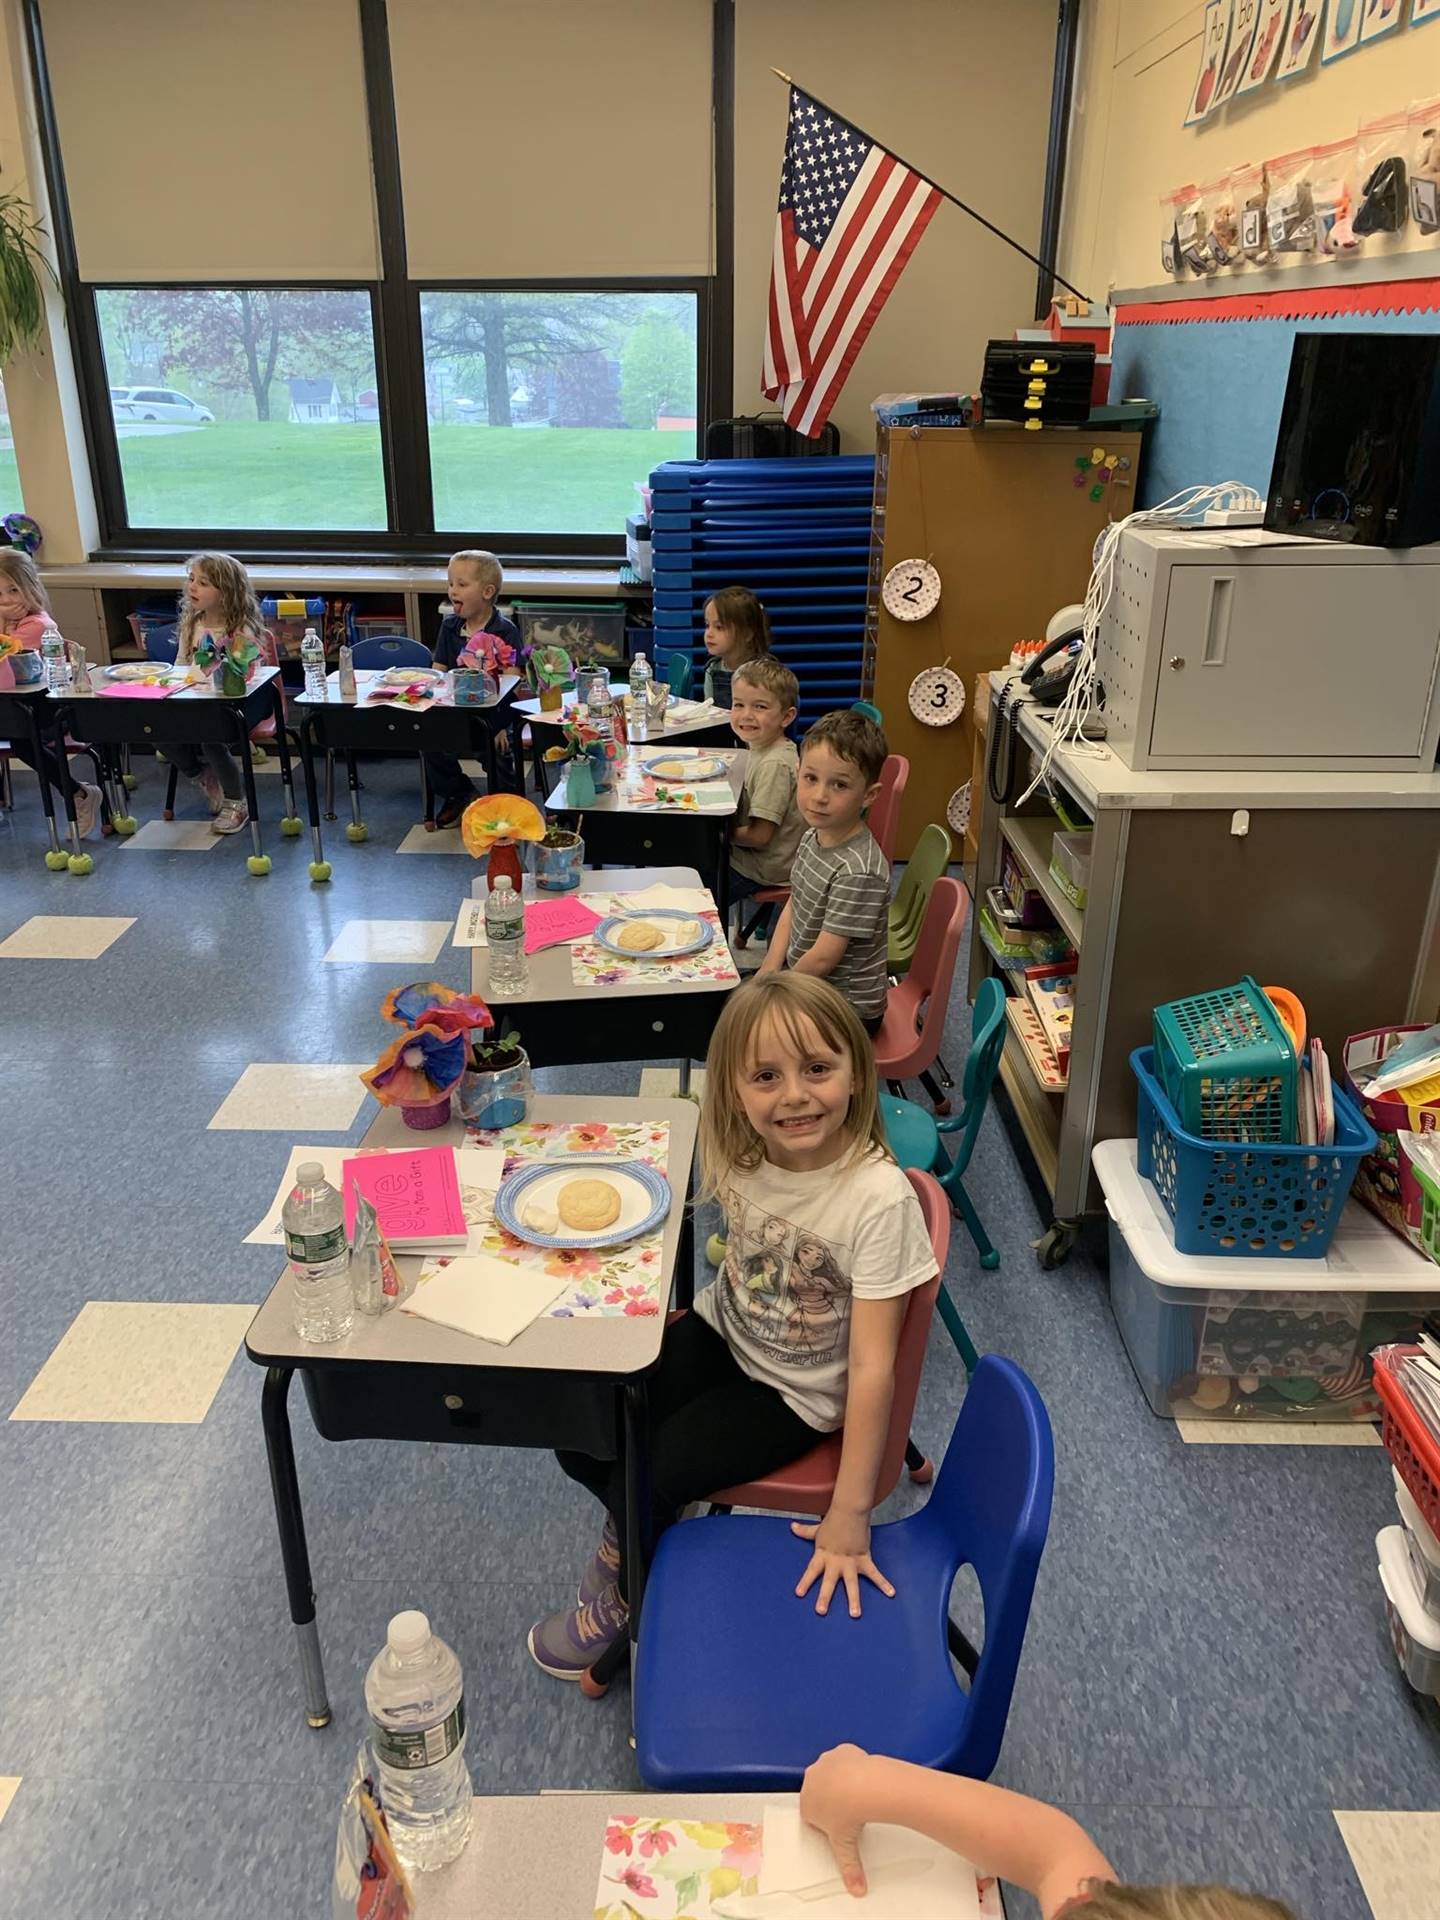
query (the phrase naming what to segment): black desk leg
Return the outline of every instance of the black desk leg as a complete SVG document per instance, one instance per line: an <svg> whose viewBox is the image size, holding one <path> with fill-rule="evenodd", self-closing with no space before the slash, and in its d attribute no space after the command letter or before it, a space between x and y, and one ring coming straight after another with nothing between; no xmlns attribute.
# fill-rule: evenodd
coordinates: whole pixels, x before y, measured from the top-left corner
<svg viewBox="0 0 1440 1920"><path fill-rule="evenodd" d="M696 1172L692 1163L688 1189L683 1211L678 1243L675 1288L675 1303L677 1308L688 1309L693 1305L695 1288L695 1242Z"/></svg>
<svg viewBox="0 0 1440 1920"><path fill-rule="evenodd" d="M650 1491L648 1393L644 1377L628 1383L622 1391L622 1409L626 1520L625 1560L628 1578L629 1629L615 1640L581 1678L581 1692L594 1699L603 1695L638 1643L646 1576L653 1543L650 1537Z"/></svg>
<svg viewBox="0 0 1440 1920"><path fill-rule="evenodd" d="M299 1649L307 1725L316 1729L327 1726L331 1720L315 1613L314 1595L287 1408L288 1392L293 1375L291 1369L274 1367L268 1369L262 1391L262 1417L291 1618L295 1627Z"/></svg>
<svg viewBox="0 0 1440 1920"><path fill-rule="evenodd" d="M299 837L301 827L296 808L292 765L281 682L277 679L271 682L275 728L275 743L279 758L282 786L285 802L285 813L281 821L281 832L287 837Z"/></svg>
<svg viewBox="0 0 1440 1920"><path fill-rule="evenodd" d="M51 787L43 771L44 733L34 708L38 703L38 698L35 702L26 701L20 709L30 747L34 756L40 794L46 821L49 845L45 858L47 869L60 872L68 867L68 857L61 845L56 825ZM58 737L63 741L63 729Z"/></svg>
<svg viewBox="0 0 1440 1920"><path fill-rule="evenodd" d="M70 844L70 859L71 871L86 871L74 864L82 859L82 855L74 802L74 784L70 772L65 743L70 715L62 705L55 717L53 725L53 746L59 769L62 799L67 822L67 834ZM42 788L46 785L42 770L40 776Z"/></svg>
<svg viewBox="0 0 1440 1920"><path fill-rule="evenodd" d="M307 713L301 721L299 730L303 773L312 842L312 858L309 870L311 879L317 881L329 880L331 869L324 856L314 758L315 752L315 732L313 718Z"/></svg>
<svg viewBox="0 0 1440 1920"><path fill-rule="evenodd" d="M264 853L258 814L258 796L256 791L252 750L248 725L243 707L237 704L231 710L236 723L243 785L249 819L249 828L252 840L252 855L247 858L247 870L254 876L265 876L271 869L271 861Z"/></svg>
<svg viewBox="0 0 1440 1920"><path fill-rule="evenodd" d="M345 758L352 817L351 823L346 828L346 838L355 843L363 842L367 837L368 831L361 817L359 797L360 785L355 749L346 747Z"/></svg>
<svg viewBox="0 0 1440 1920"><path fill-rule="evenodd" d="M729 839L726 827L721 824L717 833L715 884L714 892L717 905L722 939L729 939L730 886L729 881Z"/></svg>

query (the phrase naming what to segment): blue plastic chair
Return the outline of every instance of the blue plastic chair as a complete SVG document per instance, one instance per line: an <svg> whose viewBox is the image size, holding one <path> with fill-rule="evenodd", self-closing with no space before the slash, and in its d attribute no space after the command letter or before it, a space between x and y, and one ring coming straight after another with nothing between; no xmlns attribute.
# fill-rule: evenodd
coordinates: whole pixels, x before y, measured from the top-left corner
<svg viewBox="0 0 1440 1920"><path fill-rule="evenodd" d="M891 1600L866 1586L861 1619L850 1619L842 1595L823 1619L792 1591L810 1552L782 1519L751 1515L704 1518L674 1525L662 1536L645 1591L635 1663L636 1759L643 1783L658 1791L794 1791L818 1754L841 1741L940 1770L987 1779L998 1759L1049 1519L1053 1486L1053 1438L1045 1406L1029 1378L1009 1359L987 1354L975 1370L929 1501L919 1512L873 1529L873 1555L898 1590ZM975 1570L984 1604L984 1642L977 1657L948 1615L953 1576L966 1563ZM952 1650L972 1675L967 1692L951 1667Z"/></svg>
<svg viewBox="0 0 1440 1920"><path fill-rule="evenodd" d="M384 670L396 667L414 668L430 666L433 662L432 650L422 642L405 635L390 636L371 636L356 641L352 647L353 666L358 670Z"/></svg>
<svg viewBox="0 0 1440 1920"><path fill-rule="evenodd" d="M872 702L861 699L853 702L851 710L861 714L872 721L876 726L883 726L883 715L881 709Z"/></svg>
<svg viewBox="0 0 1440 1920"><path fill-rule="evenodd" d="M938 1120L917 1104L888 1094L880 1096L882 1116L890 1148L901 1166L933 1172L968 1228L984 1269L994 1270L1001 1261L989 1238L963 1183L999 1066L1005 1035L1005 989L993 975L982 981L972 1011L971 1044L962 1079L962 1107L959 1114ZM973 1348L957 1317L946 1315L948 1297L942 1288L941 1313L967 1364L973 1371ZM942 1136L959 1135L954 1160L943 1151Z"/></svg>
<svg viewBox="0 0 1440 1920"><path fill-rule="evenodd" d="M666 658L665 669L673 698L682 699L690 697L693 680L693 663L683 652L671 651Z"/></svg>

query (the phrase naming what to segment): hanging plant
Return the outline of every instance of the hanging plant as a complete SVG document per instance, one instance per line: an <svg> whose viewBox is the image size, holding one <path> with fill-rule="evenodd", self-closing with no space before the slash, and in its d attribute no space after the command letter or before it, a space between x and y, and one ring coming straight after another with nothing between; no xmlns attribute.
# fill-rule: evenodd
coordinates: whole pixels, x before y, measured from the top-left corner
<svg viewBox="0 0 1440 1920"><path fill-rule="evenodd" d="M35 220L29 203L17 193L0 193L0 365L7 364L18 351L34 346L43 335L45 298L42 274L58 285L52 266L37 242L45 237L43 226Z"/></svg>

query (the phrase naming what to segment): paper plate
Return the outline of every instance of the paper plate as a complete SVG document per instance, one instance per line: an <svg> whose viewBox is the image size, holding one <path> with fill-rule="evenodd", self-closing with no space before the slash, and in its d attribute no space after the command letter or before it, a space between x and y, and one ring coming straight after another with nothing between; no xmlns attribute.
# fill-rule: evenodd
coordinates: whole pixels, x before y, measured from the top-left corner
<svg viewBox="0 0 1440 1920"><path fill-rule="evenodd" d="M667 1177L643 1160L615 1161L588 1154L570 1161L543 1161L522 1167L502 1182L494 1202L494 1219L514 1237L534 1246L553 1249L598 1248L622 1244L649 1232L667 1218L673 1197ZM570 1180L598 1178L613 1186L620 1197L620 1217L603 1229L573 1229L561 1224L551 1234L526 1225L522 1214L531 1203L556 1209L559 1192Z"/></svg>
<svg viewBox="0 0 1440 1920"><path fill-rule="evenodd" d="M382 677L382 684L401 686L413 684L430 684L442 682L447 678L445 670L429 667L416 667L412 668L394 667L385 671Z"/></svg>
<svg viewBox="0 0 1440 1920"><path fill-rule="evenodd" d="M916 558L900 561L889 569L882 584L881 597L886 610L896 619L909 623L920 621L927 617L939 603L941 592L941 580L937 569L927 560Z"/></svg>
<svg viewBox="0 0 1440 1920"><path fill-rule="evenodd" d="M913 716L923 724L934 727L945 727L959 719L965 707L965 687L960 675L946 666L925 669L914 678L908 692L908 705Z"/></svg>
<svg viewBox="0 0 1440 1920"><path fill-rule="evenodd" d="M662 908L622 915L613 915L600 922L592 937L608 951L628 960L653 960L674 958L700 951L709 945L714 937L714 925L701 914ZM630 949L617 944L618 933L625 926L635 921L653 922L663 927L665 922L693 921L699 923L700 937L679 945L673 944L641 950Z"/></svg>
<svg viewBox="0 0 1440 1920"><path fill-rule="evenodd" d="M641 765L644 772L663 784L684 784L708 781L725 776L727 770L726 762L714 755L700 754L692 757L663 754L642 758Z"/></svg>
<svg viewBox="0 0 1440 1920"><path fill-rule="evenodd" d="M159 680L167 678L170 670L167 663L147 661L111 665L102 669L106 678L120 682L139 682L151 679Z"/></svg>

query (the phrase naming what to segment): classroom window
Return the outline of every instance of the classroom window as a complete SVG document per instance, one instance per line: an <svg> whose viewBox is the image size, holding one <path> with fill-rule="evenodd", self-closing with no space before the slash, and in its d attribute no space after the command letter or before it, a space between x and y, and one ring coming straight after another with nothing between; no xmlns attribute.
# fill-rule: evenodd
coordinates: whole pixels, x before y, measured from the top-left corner
<svg viewBox="0 0 1440 1920"><path fill-rule="evenodd" d="M434 289L421 294L425 392L436 529L447 532L618 534L638 501L633 486L662 461L695 457L698 383L698 292L691 290L536 289Z"/></svg>
<svg viewBox="0 0 1440 1920"><path fill-rule="evenodd" d="M0 519L12 512L24 510L8 404L4 391L3 382L0 382Z"/></svg>
<svg viewBox="0 0 1440 1920"><path fill-rule="evenodd" d="M371 295L362 289L225 288L103 288L95 296L128 523L131 527L242 530L381 531L388 523L380 436Z"/></svg>

